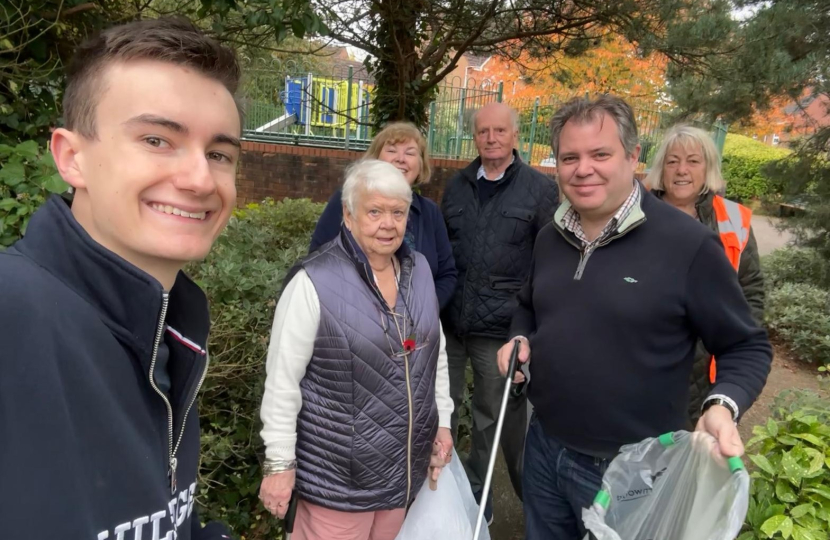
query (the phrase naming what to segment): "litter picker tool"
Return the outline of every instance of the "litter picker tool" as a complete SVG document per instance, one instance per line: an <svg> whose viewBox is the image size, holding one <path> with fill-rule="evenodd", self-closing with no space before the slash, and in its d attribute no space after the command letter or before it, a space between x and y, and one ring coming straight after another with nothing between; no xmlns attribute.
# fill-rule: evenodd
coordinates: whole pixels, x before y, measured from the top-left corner
<svg viewBox="0 0 830 540"><path fill-rule="evenodd" d="M518 356L520 348L520 341L517 339L513 341L513 348L510 356L502 399L489 461L485 480L479 505L479 509L473 536L473 540L478 540L483 522L486 501L490 490L495 463L499 448L499 444L503 426L506 409L511 393L512 382L518 367Z"/></svg>

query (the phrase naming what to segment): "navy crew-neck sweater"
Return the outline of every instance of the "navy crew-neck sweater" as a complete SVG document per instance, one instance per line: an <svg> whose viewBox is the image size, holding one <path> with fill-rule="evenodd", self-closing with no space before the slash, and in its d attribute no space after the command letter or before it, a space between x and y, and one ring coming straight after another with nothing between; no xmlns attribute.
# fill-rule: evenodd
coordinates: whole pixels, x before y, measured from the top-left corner
<svg viewBox="0 0 830 540"><path fill-rule="evenodd" d="M545 432L568 448L596 457L612 458L622 445L685 428L690 376L697 337L718 359L718 380L711 393L730 396L744 413L761 392L770 368L772 350L765 332L754 321L734 272L715 233L644 191L641 204L615 234L589 255L580 279L575 278L581 255L580 243L573 234L552 223L544 227L537 236L530 277L518 294L519 306L512 321L510 336L528 335L531 349L529 396Z"/></svg>

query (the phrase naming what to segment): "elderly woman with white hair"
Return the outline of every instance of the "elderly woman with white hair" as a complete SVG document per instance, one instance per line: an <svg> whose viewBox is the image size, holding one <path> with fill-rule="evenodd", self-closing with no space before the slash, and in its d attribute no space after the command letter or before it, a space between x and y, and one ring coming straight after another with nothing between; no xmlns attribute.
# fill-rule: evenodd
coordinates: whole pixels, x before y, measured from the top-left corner
<svg viewBox="0 0 830 540"><path fill-rule="evenodd" d="M339 235L305 258L290 277L276 309L266 367L267 375L261 413L266 454L260 496L267 510L283 518L293 489L299 498L293 540L394 540L402 525L406 511L428 476L435 480L453 452L450 425L453 403L450 397L446 353L432 273L426 259L403 242L412 193L409 183L393 164L367 158L348 170L343 190L343 225Z"/></svg>
<svg viewBox="0 0 830 540"><path fill-rule="evenodd" d="M751 209L718 195L726 185L721 174L719 154L710 135L701 129L682 124L669 129L655 156L653 165L645 180L645 184L659 198L684 212L719 234L727 257L735 269L746 299L752 310L753 316L759 324L763 323L765 298L764 283L756 240L751 225ZM716 361L698 342L691 384L689 415L692 427L700 415L700 405L717 378Z"/></svg>

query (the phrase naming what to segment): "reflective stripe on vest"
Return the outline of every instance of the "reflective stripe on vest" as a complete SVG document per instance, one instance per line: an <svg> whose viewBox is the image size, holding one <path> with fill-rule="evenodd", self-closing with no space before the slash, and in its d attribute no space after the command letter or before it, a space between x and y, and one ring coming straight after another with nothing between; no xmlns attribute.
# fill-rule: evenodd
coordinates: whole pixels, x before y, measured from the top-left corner
<svg viewBox="0 0 830 540"><path fill-rule="evenodd" d="M717 222L719 234L727 256L734 269L738 270L740 263L740 257L748 242L752 211L744 206L719 196L714 196L713 205Z"/></svg>
<svg viewBox="0 0 830 540"><path fill-rule="evenodd" d="M725 250L726 255L735 270L738 271L740 263L741 255L748 242L750 229L752 212L749 208L719 196L715 196L713 202L720 238ZM714 356L710 360L709 373L710 384L715 384L717 372L716 362Z"/></svg>

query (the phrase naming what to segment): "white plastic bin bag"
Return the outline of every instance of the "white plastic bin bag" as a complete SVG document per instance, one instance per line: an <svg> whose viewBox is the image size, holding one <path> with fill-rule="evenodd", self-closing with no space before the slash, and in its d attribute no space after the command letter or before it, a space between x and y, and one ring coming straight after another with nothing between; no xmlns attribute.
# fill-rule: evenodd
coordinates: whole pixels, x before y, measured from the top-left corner
<svg viewBox="0 0 830 540"><path fill-rule="evenodd" d="M717 441L708 433L679 431L623 447L620 454L612 461L603 478L603 487L591 508L583 510L583 521L588 531L586 539L607 540L734 540L739 533L748 509L750 479L740 458L723 459L717 450Z"/></svg>
<svg viewBox="0 0 830 540"><path fill-rule="evenodd" d="M467 477L458 455L454 455L452 461L441 471L435 492L429 489L429 479L426 480L410 509L396 540L472 540L479 507L475 500ZM490 536L485 522L477 540L490 540Z"/></svg>

